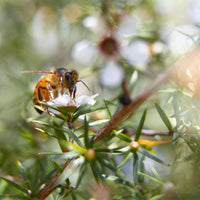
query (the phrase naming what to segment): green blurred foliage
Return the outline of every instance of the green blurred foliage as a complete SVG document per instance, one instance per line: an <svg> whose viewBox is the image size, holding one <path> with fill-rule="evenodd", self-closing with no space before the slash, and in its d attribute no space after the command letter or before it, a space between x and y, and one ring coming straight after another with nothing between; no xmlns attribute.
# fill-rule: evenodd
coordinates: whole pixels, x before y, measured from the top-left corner
<svg viewBox="0 0 200 200"><path fill-rule="evenodd" d="M61 169L61 165L70 157L75 158L74 166L69 167L59 181L63 187L57 188L47 199L88 199L94 197L98 191L108 193L112 199L198 199L200 183L198 178L200 173L199 162L199 150L200 144L198 135L200 115L198 97L195 101L188 90L182 90L173 84L169 83L158 91L155 96L147 101L127 120L119 128L137 130L137 140L140 136L141 127L158 131L174 130L174 134L166 139L172 140L172 144L165 145L154 148L142 146L138 152L131 151L128 143L133 139L125 134L113 131L111 136L96 144L90 143L94 133L88 132L88 123L95 123L91 127L97 130L103 126L98 120L108 120L120 106L119 99L123 92L121 87L107 88L100 84L99 74L104 65L110 58L103 56L98 49L95 59L85 66L72 57L73 48L79 41L88 39L95 47L106 35L107 29L102 25L102 33L92 31L84 26L83 21L87 16L97 16L114 30L118 28L121 15L129 15L138 18L140 22L137 34L126 38L126 43L130 43L136 39L142 39L150 46L159 41L164 45L165 50L158 53L152 53L149 63L144 68L140 68L121 58L120 63L123 67L132 98L136 96L153 81L158 73L166 70L170 64L174 62L176 56L171 53L166 43L161 36L161 27L174 18L175 23L182 23L184 19L177 15L182 14L182 8L186 2L182 0L180 9L169 14L163 14L155 11L155 1L143 1L138 0L132 1L118 0L114 1L98 0L89 1L83 0L74 1L62 0L58 1L50 0L15 0L0 0L0 7L0 108L0 176L10 176L26 179L23 184L15 182L20 185L12 185L20 195L25 194L25 200L29 192L27 188L36 196L42 184L47 182L55 171ZM87 81L94 94L100 93L95 106L82 107L73 117L84 124L80 127L75 128L71 131L62 129L67 127L62 119L45 115L40 116L35 112L32 100L33 89L41 75L35 74L21 74L22 70L49 70L53 67L57 68L62 67L79 71L80 78ZM9 199L17 193L5 180L0 179L0 195L10 194L4 199ZM71 148L70 154L65 153L59 157L53 153L59 151L63 144ZM100 188L96 185L95 180L107 181L109 188ZM85 151L92 148L96 149L94 159L86 156ZM78 117L90 112L88 121ZM69 137L73 138L77 146L70 146ZM72 188L81 179L81 183L77 190ZM152 140L167 138L156 136ZM113 146L113 152L108 151L109 146ZM48 40L48 34L48 30L52 34ZM147 115L142 115L147 108ZM47 155L39 153L48 151ZM16 195L14 199L20 198ZM72 169L73 176L70 175Z"/></svg>

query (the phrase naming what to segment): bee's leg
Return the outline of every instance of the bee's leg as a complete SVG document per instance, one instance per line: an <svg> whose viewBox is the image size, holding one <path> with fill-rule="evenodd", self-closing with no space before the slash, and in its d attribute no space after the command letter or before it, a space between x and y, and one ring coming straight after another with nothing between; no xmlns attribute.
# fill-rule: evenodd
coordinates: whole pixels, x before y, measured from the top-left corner
<svg viewBox="0 0 200 200"><path fill-rule="evenodd" d="M44 87L40 86L39 88L38 86L38 97L41 102L46 102L45 98L42 94L41 89L43 90L47 90L48 94L49 92L49 97L48 97L50 100L50 96L49 89L46 87ZM41 105L45 112L46 112L50 115L49 111L47 106Z"/></svg>
<svg viewBox="0 0 200 200"><path fill-rule="evenodd" d="M54 99L58 97L58 90L55 88L57 87L49 84L48 87L49 85L48 89L51 93L51 99Z"/></svg>
<svg viewBox="0 0 200 200"><path fill-rule="evenodd" d="M58 90L54 90L53 93L53 98L57 98L58 96Z"/></svg>
<svg viewBox="0 0 200 200"><path fill-rule="evenodd" d="M73 100L75 100L75 97L77 89L75 85L73 92Z"/></svg>
<svg viewBox="0 0 200 200"><path fill-rule="evenodd" d="M64 85L62 80L61 82L61 91L60 92L62 96L64 93Z"/></svg>
<svg viewBox="0 0 200 200"><path fill-rule="evenodd" d="M38 89L38 97L40 101L43 101L44 99L41 92L41 89L44 89L48 91L49 90L45 87L39 86Z"/></svg>

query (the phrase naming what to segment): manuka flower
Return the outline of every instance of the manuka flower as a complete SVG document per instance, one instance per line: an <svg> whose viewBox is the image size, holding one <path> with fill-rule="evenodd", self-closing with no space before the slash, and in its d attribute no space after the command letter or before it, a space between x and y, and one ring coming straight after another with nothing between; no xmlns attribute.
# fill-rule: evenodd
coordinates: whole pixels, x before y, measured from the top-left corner
<svg viewBox="0 0 200 200"><path fill-rule="evenodd" d="M98 47L100 51L104 56L108 58L112 58L118 55L120 50L120 45L117 39L113 36L108 36L106 37L105 37L99 42Z"/></svg>
<svg viewBox="0 0 200 200"><path fill-rule="evenodd" d="M86 104L90 105L94 105L95 103L94 96L90 96L84 95L78 96L73 99L68 95L66 94L62 94L64 95L60 95L56 98L51 100L46 104L51 108L48 109L50 113L57 114L59 114L58 110L68 113L69 112L73 112L79 107L82 105Z"/></svg>

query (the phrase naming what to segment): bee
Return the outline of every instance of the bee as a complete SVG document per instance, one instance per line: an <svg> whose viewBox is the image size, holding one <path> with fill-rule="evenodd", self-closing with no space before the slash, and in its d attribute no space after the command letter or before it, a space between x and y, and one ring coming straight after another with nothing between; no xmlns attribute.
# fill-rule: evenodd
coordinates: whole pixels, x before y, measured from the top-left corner
<svg viewBox="0 0 200 200"><path fill-rule="evenodd" d="M62 96L66 90L69 94L70 98L75 99L76 91L76 83L78 82L82 82L88 89L89 90L88 86L81 80L79 80L79 76L77 71L75 70L68 71L66 68L57 68L59 69L54 69L51 71L22 71L22 73L46 73L49 75L47 76L42 76L36 85L34 90L33 97L33 104L39 106L41 106L45 112L48 112L48 108L40 103L43 102L47 102L57 97L59 93L59 91ZM43 112L43 111L35 107L36 111L40 114L44 113Z"/></svg>

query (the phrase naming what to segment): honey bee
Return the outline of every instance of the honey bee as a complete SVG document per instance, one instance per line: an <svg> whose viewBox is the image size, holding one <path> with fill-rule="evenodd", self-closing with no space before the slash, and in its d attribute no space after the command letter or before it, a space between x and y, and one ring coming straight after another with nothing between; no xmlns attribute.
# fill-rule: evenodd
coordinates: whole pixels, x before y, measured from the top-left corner
<svg viewBox="0 0 200 200"><path fill-rule="evenodd" d="M36 85L34 90L33 97L33 104L36 105L41 106L45 112L48 112L48 108L40 103L43 102L47 102L57 97L60 91L61 95L66 91L68 91L70 98L75 99L76 91L76 83L78 82L82 82L88 89L89 90L88 86L81 80L78 80L79 78L78 72L75 70L68 71L66 68L57 68L59 69L54 69L51 71L22 71L22 73L46 73L49 75L47 76L42 76L41 78ZM43 111L35 107L36 111L40 114L44 113L43 112Z"/></svg>

